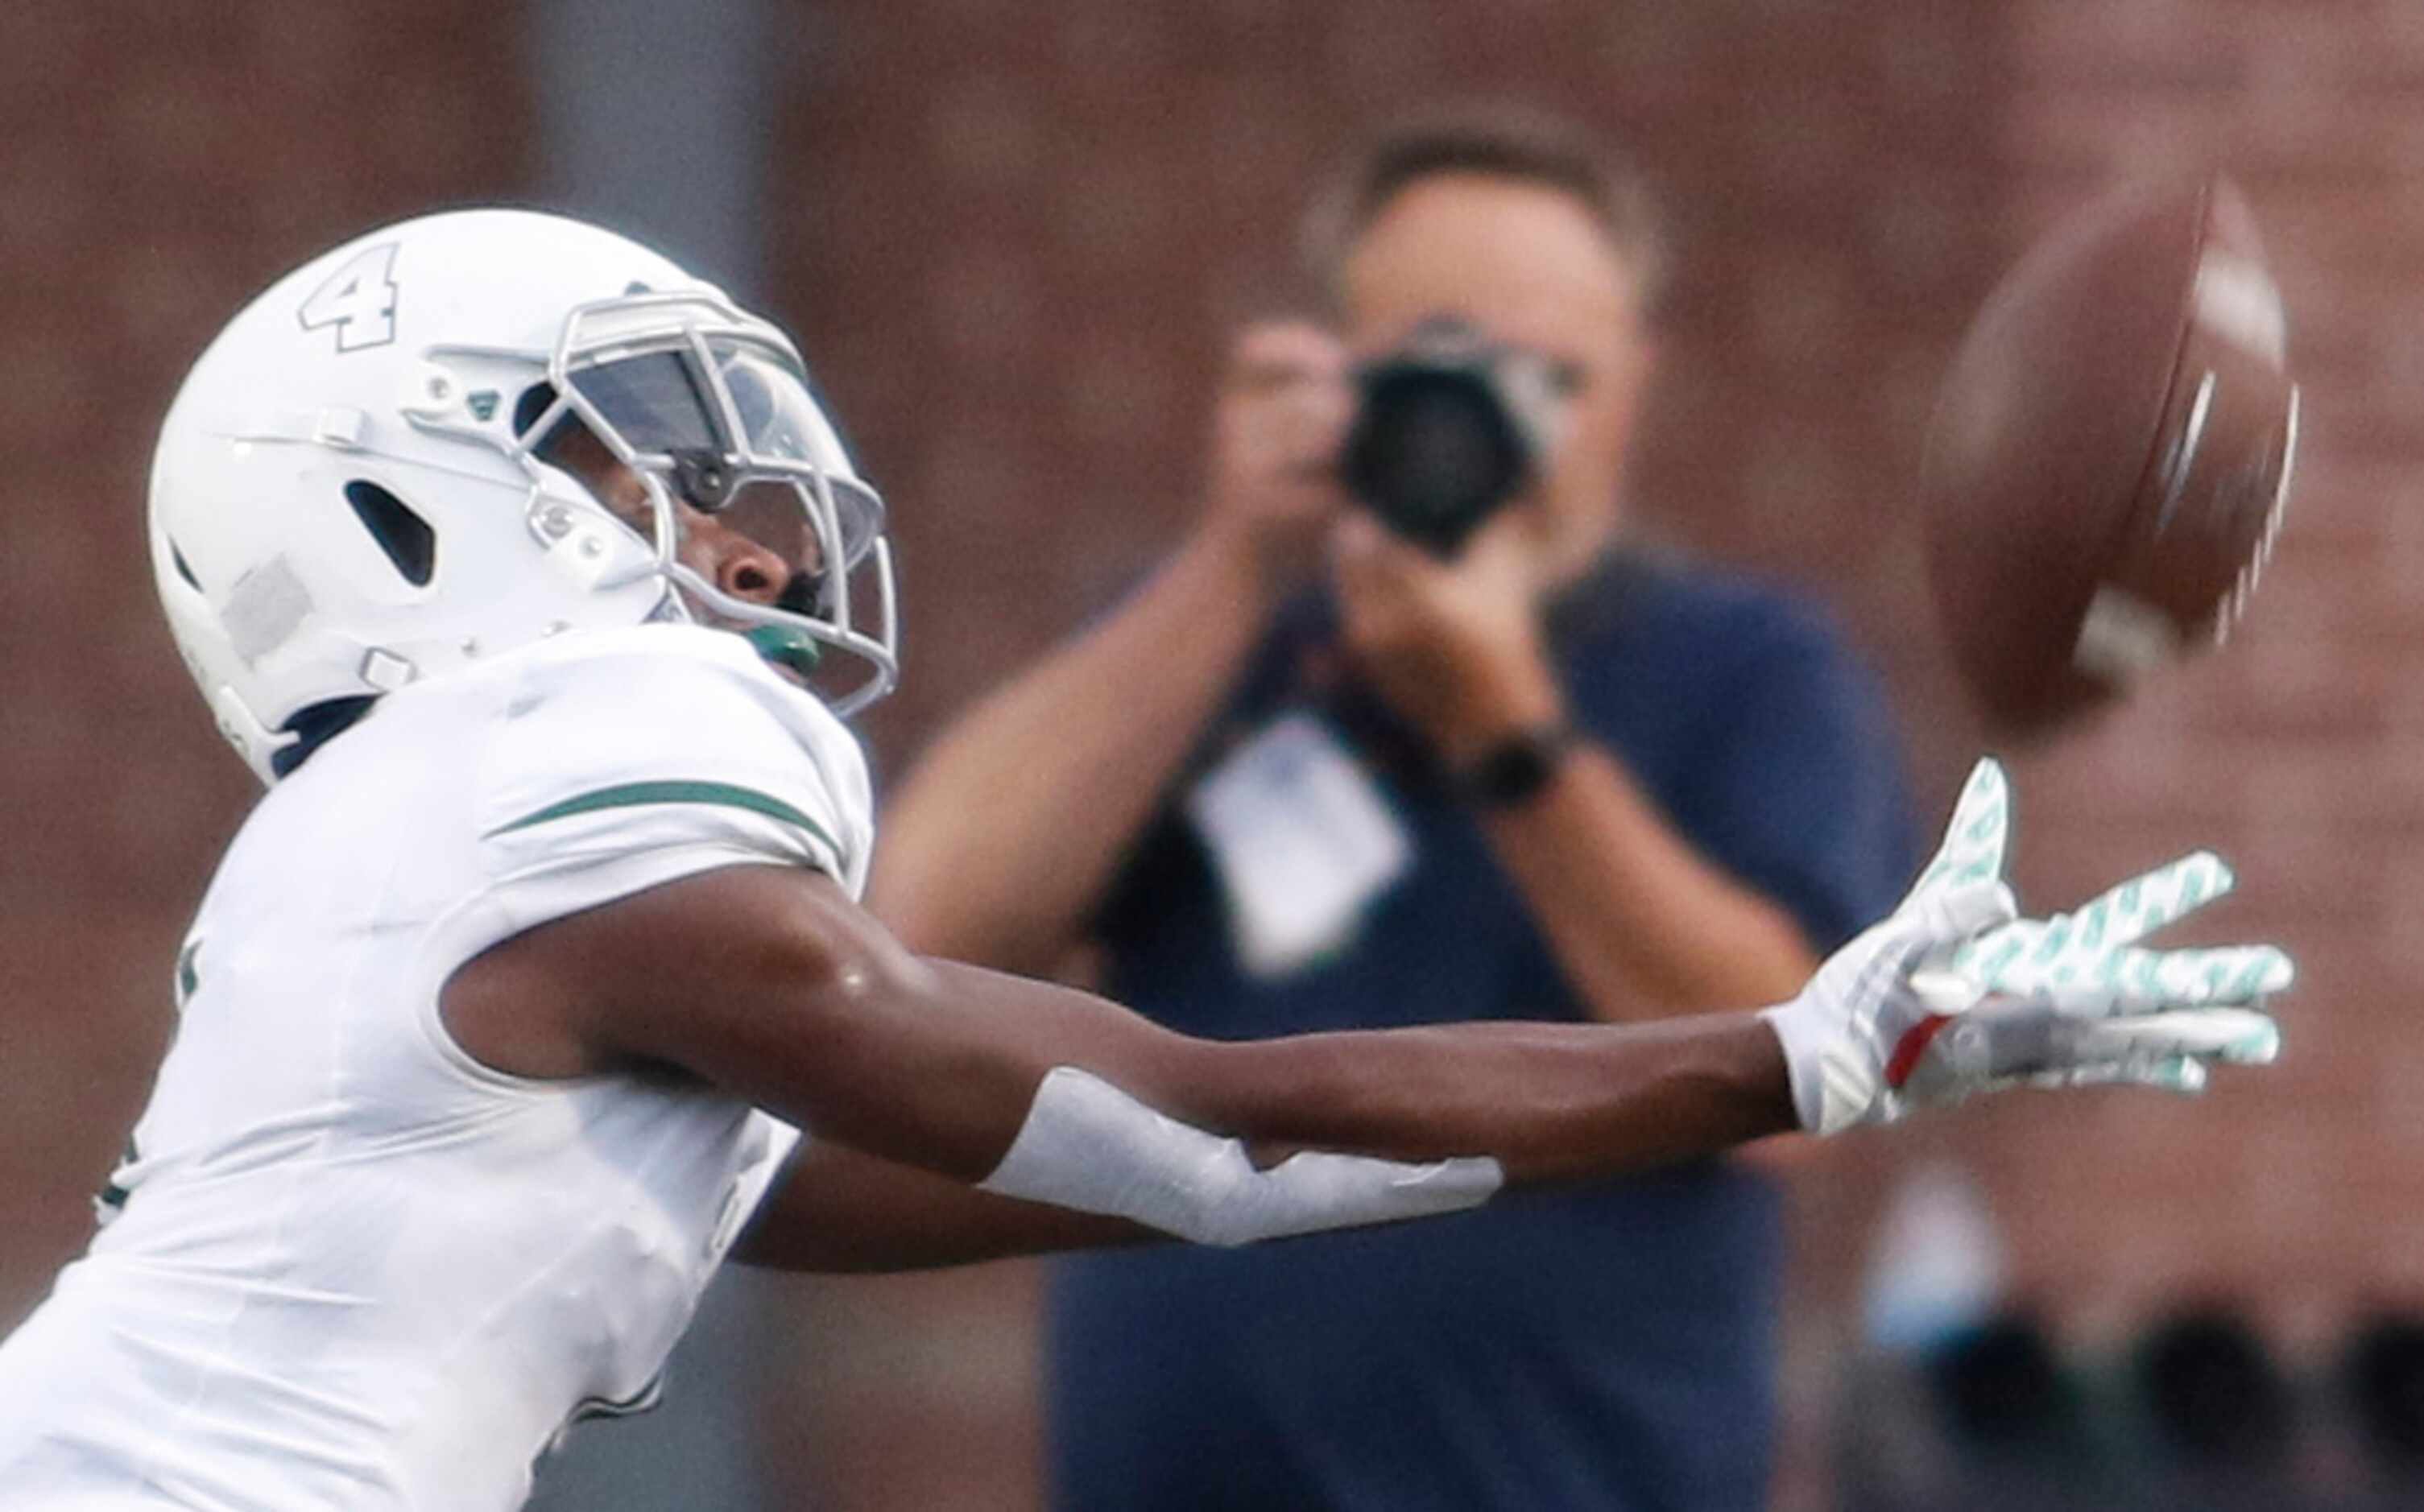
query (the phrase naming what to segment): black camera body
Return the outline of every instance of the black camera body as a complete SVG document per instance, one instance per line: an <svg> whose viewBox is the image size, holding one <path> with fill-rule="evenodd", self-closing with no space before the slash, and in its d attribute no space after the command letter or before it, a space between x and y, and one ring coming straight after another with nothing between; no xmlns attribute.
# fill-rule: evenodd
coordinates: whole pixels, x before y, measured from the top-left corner
<svg viewBox="0 0 2424 1512"><path fill-rule="evenodd" d="M1552 377L1537 356L1494 345L1463 321L1437 316L1419 326L1404 345L1357 370L1358 404L1341 453L1340 473L1347 488L1396 533L1443 558L1454 557L1471 533L1535 478L1548 453L1555 417Z"/></svg>

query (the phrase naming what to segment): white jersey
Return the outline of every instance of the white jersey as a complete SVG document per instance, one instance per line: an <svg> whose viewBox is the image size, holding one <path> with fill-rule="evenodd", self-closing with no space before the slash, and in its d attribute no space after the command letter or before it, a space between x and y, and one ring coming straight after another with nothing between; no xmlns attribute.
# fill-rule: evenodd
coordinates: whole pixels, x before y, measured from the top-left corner
<svg viewBox="0 0 2424 1512"><path fill-rule="evenodd" d="M690 874L739 863L811 867L860 889L872 834L867 775L855 740L821 704L768 670L736 636L670 625L566 635L391 695L264 798L224 858L178 963L183 1018L107 1202L117 1211L39 1311L0 1347L0 1508L486 1511L522 1503L534 1463L570 1417L642 1402L711 1274L797 1136L738 1099L669 1077L528 1081L483 1067L452 1041L436 1010L441 986L460 964L517 931Z"/></svg>

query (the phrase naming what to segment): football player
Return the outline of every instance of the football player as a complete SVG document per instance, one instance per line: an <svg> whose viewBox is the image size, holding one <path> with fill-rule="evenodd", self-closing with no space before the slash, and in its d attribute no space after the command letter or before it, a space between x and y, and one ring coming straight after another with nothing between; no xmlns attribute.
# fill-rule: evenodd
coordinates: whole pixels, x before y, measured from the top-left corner
<svg viewBox="0 0 2424 1512"><path fill-rule="evenodd" d="M726 1257L808 1270L908 1267L1159 1235L1222 1245L1465 1209L1510 1186L1592 1178L1798 1127L1827 1134L2016 1081L2199 1083L2209 1061L2269 1059L2276 1038L2259 1005L2291 972L2272 948L2153 953L2133 942L2228 884L2211 856L2192 857L2062 919L2019 921L1999 875L2008 804L1996 769L1972 776L1945 849L1901 909L1829 960L1797 998L1763 1011L1647 1027L1492 1024L1227 1044L1187 1040L1083 994L907 954L856 906L872 846L867 770L842 718L891 687L895 637L882 503L851 464L788 337L651 251L595 227L535 214L479 209L381 229L297 270L236 316L199 360L167 414L151 483L151 549L173 634L225 736L270 788L225 855L175 964L180 1026L88 1249L0 1351L0 1506L50 1509L508 1509L525 1498L534 1459L571 1417L641 1406L710 1276Z"/></svg>

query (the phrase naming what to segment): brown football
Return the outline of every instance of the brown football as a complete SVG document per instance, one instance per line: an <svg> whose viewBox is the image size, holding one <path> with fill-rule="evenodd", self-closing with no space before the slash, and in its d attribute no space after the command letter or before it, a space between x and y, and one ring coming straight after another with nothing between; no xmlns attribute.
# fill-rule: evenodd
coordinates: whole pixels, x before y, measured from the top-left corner
<svg viewBox="0 0 2424 1512"><path fill-rule="evenodd" d="M2033 735L2117 698L2169 661L2226 641L2274 548L2288 496L2298 429L2298 391L2286 368L2287 317L2242 194L2217 176L2187 186L2116 194L2067 220L2033 247L1993 292L1967 333L1944 381L1928 434L1922 478L1930 578L1955 662L1997 732Z"/></svg>

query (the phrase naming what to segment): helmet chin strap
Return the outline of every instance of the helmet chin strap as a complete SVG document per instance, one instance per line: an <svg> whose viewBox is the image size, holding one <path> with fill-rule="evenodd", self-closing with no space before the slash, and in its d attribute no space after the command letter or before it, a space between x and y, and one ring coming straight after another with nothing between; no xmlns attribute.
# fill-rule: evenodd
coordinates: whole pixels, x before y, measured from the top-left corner
<svg viewBox="0 0 2424 1512"><path fill-rule="evenodd" d="M299 741L293 732L272 730L263 724L233 687L223 684L207 690L208 699L219 734L249 763L264 765L274 762L278 755Z"/></svg>

